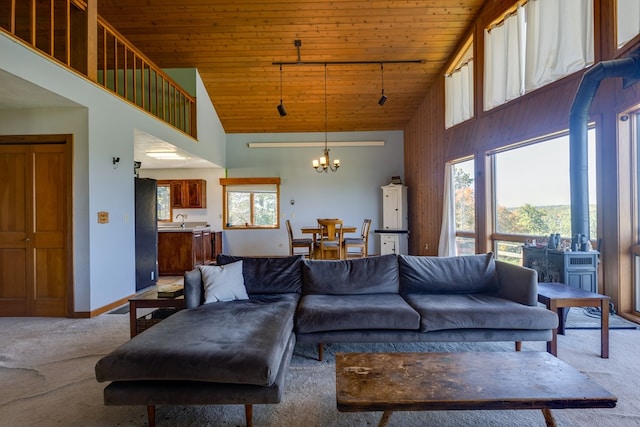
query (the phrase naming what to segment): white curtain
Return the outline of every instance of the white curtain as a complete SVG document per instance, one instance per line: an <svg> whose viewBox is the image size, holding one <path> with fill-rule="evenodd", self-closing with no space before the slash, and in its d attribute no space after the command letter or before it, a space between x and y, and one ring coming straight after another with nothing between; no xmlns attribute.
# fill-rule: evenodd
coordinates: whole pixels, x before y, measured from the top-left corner
<svg viewBox="0 0 640 427"><path fill-rule="evenodd" d="M490 29L486 29L484 38L485 42L484 97L484 107L485 111L518 97L523 94L523 54L522 37L524 21L523 9L519 6L515 14L504 19L503 23Z"/></svg>
<svg viewBox="0 0 640 427"><path fill-rule="evenodd" d="M525 92L530 91L557 80L567 75L591 65L594 61L593 0L529 0L524 7L526 12L526 40L525 81Z"/></svg>
<svg viewBox="0 0 640 427"><path fill-rule="evenodd" d="M448 75L445 75L445 129L454 125L462 122L474 116L473 101L473 60L470 60L455 71Z"/></svg>
<svg viewBox="0 0 640 427"><path fill-rule="evenodd" d="M443 202L442 223L438 249L438 256L445 257L457 255L456 240L455 204L455 187L453 170L454 165L448 162L445 167L444 198Z"/></svg>
<svg viewBox="0 0 640 427"><path fill-rule="evenodd" d="M617 45L619 49L620 47L640 33L640 0L617 0Z"/></svg>

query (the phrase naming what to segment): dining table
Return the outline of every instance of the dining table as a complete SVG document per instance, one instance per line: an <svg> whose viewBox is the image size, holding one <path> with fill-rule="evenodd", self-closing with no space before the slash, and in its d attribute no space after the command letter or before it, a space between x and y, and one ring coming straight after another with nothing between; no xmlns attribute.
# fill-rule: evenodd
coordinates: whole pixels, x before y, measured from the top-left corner
<svg viewBox="0 0 640 427"><path fill-rule="evenodd" d="M301 231L302 234L312 234L313 244L315 254L314 254L317 259L317 237L321 232L320 226L317 223L316 225L302 226ZM356 226L344 225L342 226L343 233L354 233L358 231L358 229Z"/></svg>

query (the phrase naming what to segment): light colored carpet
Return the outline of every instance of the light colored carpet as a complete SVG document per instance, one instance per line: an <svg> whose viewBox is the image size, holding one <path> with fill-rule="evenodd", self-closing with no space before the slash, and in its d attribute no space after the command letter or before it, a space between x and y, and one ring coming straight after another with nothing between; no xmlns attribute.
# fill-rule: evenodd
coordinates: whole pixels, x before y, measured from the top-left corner
<svg viewBox="0 0 640 427"><path fill-rule="evenodd" d="M102 402L102 391L105 384L97 383L94 376L94 365L99 358L128 339L128 314L106 314L90 319L0 318L0 420L0 426L146 426L146 410L142 407L105 407ZM513 343L475 344L331 345L327 347L324 362L317 362L314 345L297 345L289 373L285 396L279 405L254 405L254 423L255 427L376 426L381 413L341 413L336 410L334 358L335 352L356 351L513 351ZM610 359L600 359L599 329L574 329L559 337L559 358L572 365L618 397L618 407L611 409L553 410L559 426L640 426L640 366L637 355L640 348L640 330L615 329L610 332ZM390 426L544 426L544 420L540 410L513 411L396 412L391 416ZM244 426L244 408L240 405L189 407L158 407L157 426ZM545 343L524 343L523 351L545 351ZM571 309L569 326L582 311Z"/></svg>

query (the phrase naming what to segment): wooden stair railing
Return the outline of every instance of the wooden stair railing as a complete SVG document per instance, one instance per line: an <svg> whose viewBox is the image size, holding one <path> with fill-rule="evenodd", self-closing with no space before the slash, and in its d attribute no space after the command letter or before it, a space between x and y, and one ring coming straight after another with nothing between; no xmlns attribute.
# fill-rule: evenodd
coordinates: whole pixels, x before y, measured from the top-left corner
<svg viewBox="0 0 640 427"><path fill-rule="evenodd" d="M127 101L146 111L192 137L196 138L196 99L182 89L178 84L101 17L97 15L97 0L0 0L0 30L10 35L49 57L95 82Z"/></svg>

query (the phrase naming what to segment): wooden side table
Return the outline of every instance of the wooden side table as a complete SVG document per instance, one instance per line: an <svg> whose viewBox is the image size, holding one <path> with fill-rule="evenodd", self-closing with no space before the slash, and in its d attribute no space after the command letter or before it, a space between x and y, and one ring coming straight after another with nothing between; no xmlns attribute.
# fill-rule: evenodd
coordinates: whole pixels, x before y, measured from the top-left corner
<svg viewBox="0 0 640 427"><path fill-rule="evenodd" d="M132 338L142 331L138 327L138 321L137 310L144 308L172 308L176 310L182 310L184 307L184 297L182 296L175 298L159 298L157 290L154 289L141 294L129 299L130 327L130 336Z"/></svg>
<svg viewBox="0 0 640 427"><path fill-rule="evenodd" d="M546 308L557 313L559 320L559 325L557 329L553 330L553 336L551 341L547 342L547 351L557 357L557 333L564 334L565 330L564 319L564 307L600 307L601 311L601 358L609 358L609 305L610 297L603 295L568 286L560 283L546 283L542 282L538 284L538 302L545 304Z"/></svg>

